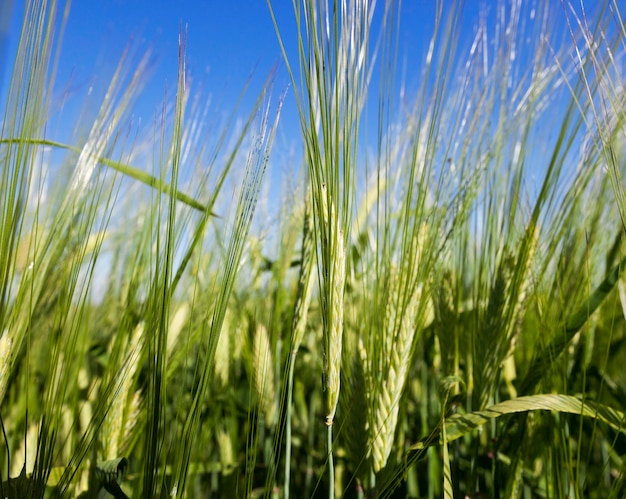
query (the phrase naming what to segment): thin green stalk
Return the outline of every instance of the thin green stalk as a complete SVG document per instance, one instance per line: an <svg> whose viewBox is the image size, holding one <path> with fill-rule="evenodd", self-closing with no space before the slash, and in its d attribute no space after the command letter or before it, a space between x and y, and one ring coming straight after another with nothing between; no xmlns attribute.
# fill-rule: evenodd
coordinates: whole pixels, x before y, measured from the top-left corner
<svg viewBox="0 0 626 499"><path fill-rule="evenodd" d="M292 438L292 407L293 387L295 363L297 355L297 351L292 351L290 355L287 385L287 405L286 410L285 433L286 442L285 457L284 499L289 499L290 495L291 456L292 450L291 444Z"/></svg>
<svg viewBox="0 0 626 499"><path fill-rule="evenodd" d="M313 267L315 262L315 252L313 234L313 218L311 202L308 196L304 208L303 239L301 253L301 264L297 295L294 307L292 342L288 368L287 393L286 429L285 482L284 490L285 498L289 498L291 467L291 428L293 389L295 365L299 349L303 339L307 324L308 310L311 298L314 281Z"/></svg>
<svg viewBox="0 0 626 499"><path fill-rule="evenodd" d="M328 460L329 487L329 499L334 499L335 483L334 465L333 450L333 436L332 432L333 426L332 424L327 424L327 438Z"/></svg>

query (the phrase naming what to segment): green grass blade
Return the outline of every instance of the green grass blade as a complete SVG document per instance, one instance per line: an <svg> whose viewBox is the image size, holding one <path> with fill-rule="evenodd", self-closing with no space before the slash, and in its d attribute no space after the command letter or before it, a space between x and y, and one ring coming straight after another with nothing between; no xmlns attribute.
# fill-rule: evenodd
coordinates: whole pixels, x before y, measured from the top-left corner
<svg viewBox="0 0 626 499"><path fill-rule="evenodd" d="M543 394L541 395L523 396L494 405L483 410L465 414L455 414L446 419L446 437L448 442L458 439L471 432L490 421L506 415L542 410L573 414L592 418L607 424L615 431L626 435L626 422L623 412L605 405L582 399L578 397L558 394ZM420 451L426 447L437 443L430 434L428 438L423 439L410 447L409 452ZM440 429L435 433L442 433Z"/></svg>
<svg viewBox="0 0 626 499"><path fill-rule="evenodd" d="M168 183L150 174L128 164L105 157L97 157L95 161L114 170L119 172L128 177L136 180L166 195L170 195L172 188ZM0 138L0 144L24 144L44 146L48 146L77 153L82 152L82 148L47 139L40 139L29 137L24 138ZM175 190L174 195L177 200L203 213L208 211L207 206L179 190ZM210 216L218 216L214 213L210 212Z"/></svg>

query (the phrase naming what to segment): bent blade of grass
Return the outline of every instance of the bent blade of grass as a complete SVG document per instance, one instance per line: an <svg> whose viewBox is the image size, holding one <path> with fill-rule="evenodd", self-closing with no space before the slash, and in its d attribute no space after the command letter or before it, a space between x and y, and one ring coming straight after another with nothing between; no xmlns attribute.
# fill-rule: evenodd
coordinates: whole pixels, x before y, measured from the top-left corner
<svg viewBox="0 0 626 499"><path fill-rule="evenodd" d="M112 169L128 177L136 180L147 186L155 189L164 194L169 195L172 191L170 184L150 174L128 164L105 157L96 155L95 157L95 163L99 163ZM0 138L0 144L23 144L43 146L48 146L77 153L81 153L83 148L48 139L27 137L25 138L16 137L14 138ZM208 206L179 190L175 190L174 195L177 200L203 213L208 213L214 217L219 216L211 211Z"/></svg>
<svg viewBox="0 0 626 499"><path fill-rule="evenodd" d="M587 400L583 400L579 397L559 394L539 394L541 395L524 396L493 405L483 410L464 414L454 414L445 420L446 432L446 441L451 442L463 436L490 421L505 415L542 410L573 414L592 418L607 424L615 431L626 435L626 421L624 413L606 405ZM409 452L419 451L436 443L430 434L428 439L423 439L410 447ZM436 436L442 432L441 427L435 432Z"/></svg>

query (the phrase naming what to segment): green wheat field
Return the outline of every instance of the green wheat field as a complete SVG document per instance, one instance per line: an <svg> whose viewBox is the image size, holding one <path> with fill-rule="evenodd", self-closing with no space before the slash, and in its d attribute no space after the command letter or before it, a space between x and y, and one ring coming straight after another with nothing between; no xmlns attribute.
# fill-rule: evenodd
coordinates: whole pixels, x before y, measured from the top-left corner
<svg viewBox="0 0 626 499"><path fill-rule="evenodd" d="M421 77L413 94L399 95L401 68L395 36L399 7L393 2L294 0L292 21L300 33L295 58L288 58L283 26L273 21L284 57L278 70L292 78L289 88L277 88L273 72L262 89L244 89L257 100L250 110L238 106L221 126L205 118L205 102L196 98L185 77L185 29L181 30L177 87L145 140L128 131L134 99L141 94L149 57L122 57L97 108L86 108L68 140L59 141L51 117L60 104L54 89L65 3L28 0L2 118L0 149L0 487L2 498L328 497L369 498L626 498L626 190L626 32L624 3L610 0L591 13L557 2L501 0L496 26L482 26L471 45L456 43L461 11L456 2L439 2L431 47L413 62ZM281 108L288 99L297 105L303 151L281 178L265 174L280 153L275 146ZM283 192L270 228L258 217L271 192ZM549 32L556 15L566 19L565 37ZM383 28L373 32L372 8L382 10Z"/></svg>

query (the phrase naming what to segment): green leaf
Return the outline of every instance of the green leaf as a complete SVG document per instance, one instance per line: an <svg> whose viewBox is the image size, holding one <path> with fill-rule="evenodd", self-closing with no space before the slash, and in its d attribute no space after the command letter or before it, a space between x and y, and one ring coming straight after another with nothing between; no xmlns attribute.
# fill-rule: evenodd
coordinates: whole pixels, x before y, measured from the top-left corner
<svg viewBox="0 0 626 499"><path fill-rule="evenodd" d="M491 420L504 415L540 410L546 410L579 415L594 418L607 424L616 431L626 434L624 413L611 408L607 406L573 396L556 394L541 394L543 395L525 396L499 403L480 411L464 414L454 414L445 421L446 442L449 442L459 438ZM418 451L433 444L434 440L431 434L410 447L409 451ZM434 430L440 433L441 429Z"/></svg>
<svg viewBox="0 0 626 499"><path fill-rule="evenodd" d="M96 476L99 481L102 488L103 488L117 499L128 499L128 497L122 490L118 482L118 480L124 472L128 465L128 460L123 457L98 463L96 470Z"/></svg>
<svg viewBox="0 0 626 499"><path fill-rule="evenodd" d="M22 499L32 497L34 497L35 485L32 479L26 476L26 470L24 465L20 474L17 478L10 478L6 481L2 482L0 490L3 498L10 499Z"/></svg>
<svg viewBox="0 0 626 499"><path fill-rule="evenodd" d="M159 191L164 194L169 194L172 190L170 185L155 177L139 169L118 161L103 157L101 157L97 160L102 164ZM20 138L6 138L0 139L0 144L7 144L14 143L40 145L54 147L80 153L81 148L51 140L19 137ZM175 194L176 199L192 208L205 212L209 209L204 205L190 196L176 189ZM217 217L216 213L211 213L211 215Z"/></svg>

